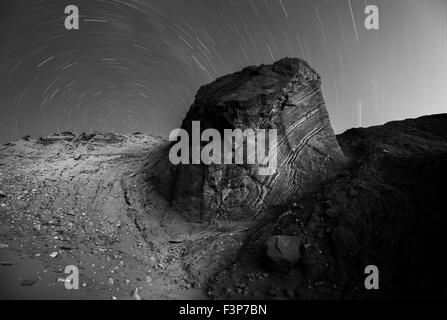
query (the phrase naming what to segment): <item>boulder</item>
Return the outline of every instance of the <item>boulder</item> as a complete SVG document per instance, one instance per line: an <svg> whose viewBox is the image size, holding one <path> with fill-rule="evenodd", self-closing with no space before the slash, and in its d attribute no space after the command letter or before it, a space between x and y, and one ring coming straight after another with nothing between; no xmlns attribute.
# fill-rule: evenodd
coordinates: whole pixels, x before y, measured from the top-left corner
<svg viewBox="0 0 447 320"><path fill-rule="evenodd" d="M288 267L292 267L296 265L300 260L301 256L300 251L300 246L301 242L298 237L290 236L281 236L273 236L268 239L266 245L266 253L269 258L276 266L281 268Z"/></svg>
<svg viewBox="0 0 447 320"><path fill-rule="evenodd" d="M193 122L200 121L200 130L217 129L223 138L225 129L257 130L277 130L277 169L272 175L260 175L259 169L263 164L210 164L189 164L171 165L161 170L158 188L171 203L180 208L184 217L191 220L210 221L214 219L237 220L251 220L262 216L262 212L268 207L285 205L292 202L319 182L325 179L333 166L342 161L344 157L332 129L321 90L320 76L304 61L300 59L285 58L271 65L252 66L233 74L222 77L200 89L181 127L193 137Z"/></svg>

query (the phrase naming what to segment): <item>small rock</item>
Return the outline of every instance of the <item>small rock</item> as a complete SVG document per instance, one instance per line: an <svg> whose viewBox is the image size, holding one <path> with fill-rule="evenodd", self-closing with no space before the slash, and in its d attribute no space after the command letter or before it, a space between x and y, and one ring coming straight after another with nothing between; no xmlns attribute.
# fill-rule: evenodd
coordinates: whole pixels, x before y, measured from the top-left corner
<svg viewBox="0 0 447 320"><path fill-rule="evenodd" d="M152 283L152 278L149 276L146 277L146 282L148 283Z"/></svg>
<svg viewBox="0 0 447 320"><path fill-rule="evenodd" d="M49 256L53 258L57 257L58 256L58 252L52 252Z"/></svg>
<svg viewBox="0 0 447 320"><path fill-rule="evenodd" d="M297 264L301 258L300 251L300 240L298 237L290 236L273 236L268 239L266 246L266 251L267 255L276 266L281 268L286 267L291 267Z"/></svg>
<svg viewBox="0 0 447 320"><path fill-rule="evenodd" d="M37 225L34 225L33 229L36 231L41 231L41 225L39 224L35 224Z"/></svg>
<svg viewBox="0 0 447 320"><path fill-rule="evenodd" d="M83 157L79 154L77 154L74 156L74 160L77 161L81 159Z"/></svg>
<svg viewBox="0 0 447 320"><path fill-rule="evenodd" d="M32 279L25 279L23 280L22 281L20 285L23 287L26 286L31 286L35 284L36 282L36 280Z"/></svg>
<svg viewBox="0 0 447 320"><path fill-rule="evenodd" d="M111 285L115 284L114 283L114 282L113 278L109 278L108 280L108 284Z"/></svg>
<svg viewBox="0 0 447 320"><path fill-rule="evenodd" d="M4 243L0 243L0 249L4 249L9 248L9 245Z"/></svg>
<svg viewBox="0 0 447 320"><path fill-rule="evenodd" d="M291 206L295 209L303 209L303 205L297 203L293 203L293 206Z"/></svg>
<svg viewBox="0 0 447 320"><path fill-rule="evenodd" d="M6 198L7 196L5 192L1 190L0 191L0 198Z"/></svg>
<svg viewBox="0 0 447 320"><path fill-rule="evenodd" d="M132 295L135 300L142 300L141 296L139 294L139 288L137 288L133 291Z"/></svg>

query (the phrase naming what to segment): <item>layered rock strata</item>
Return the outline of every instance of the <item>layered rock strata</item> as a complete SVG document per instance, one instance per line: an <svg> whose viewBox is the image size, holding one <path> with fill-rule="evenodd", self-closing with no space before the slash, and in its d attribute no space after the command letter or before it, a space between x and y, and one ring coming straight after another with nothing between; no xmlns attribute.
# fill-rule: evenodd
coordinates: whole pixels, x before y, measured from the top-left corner
<svg viewBox="0 0 447 320"><path fill-rule="evenodd" d="M171 165L169 170L163 170L158 189L176 206L182 209L184 216L194 220L210 220L214 219L241 220L256 218L265 208L285 205L311 188L314 183L325 179L332 166L343 160L343 154L335 137L323 97L320 76L304 61L299 59L285 58L271 65L251 66L239 72L219 78L214 82L201 88L181 127L193 136L193 122L199 121L201 133L207 129L217 129L224 137L224 129L239 129L243 131L252 129L277 130L277 168L273 175L260 175L258 170L261 165L189 164Z"/></svg>

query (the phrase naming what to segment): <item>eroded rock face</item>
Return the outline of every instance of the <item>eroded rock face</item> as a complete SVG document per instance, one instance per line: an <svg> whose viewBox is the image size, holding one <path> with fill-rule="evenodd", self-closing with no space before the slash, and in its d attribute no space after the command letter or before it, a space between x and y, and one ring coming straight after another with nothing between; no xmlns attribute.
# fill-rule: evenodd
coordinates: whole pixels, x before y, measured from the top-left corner
<svg viewBox="0 0 447 320"><path fill-rule="evenodd" d="M181 208L184 216L194 220L207 220L218 219L243 220L256 218L267 207L284 205L303 194L316 182L325 178L332 166L343 159L343 154L334 135L321 90L321 81L319 76L304 60L285 58L271 65L262 65L258 67L248 67L240 72L223 77L200 89L195 100L182 124L182 128L192 135L192 121L200 121L201 132L207 129L217 129L223 137L225 129L276 129L278 137L277 160L278 168L275 174L268 176L259 176L256 165L178 165L164 171L160 181L160 188L173 204Z"/></svg>

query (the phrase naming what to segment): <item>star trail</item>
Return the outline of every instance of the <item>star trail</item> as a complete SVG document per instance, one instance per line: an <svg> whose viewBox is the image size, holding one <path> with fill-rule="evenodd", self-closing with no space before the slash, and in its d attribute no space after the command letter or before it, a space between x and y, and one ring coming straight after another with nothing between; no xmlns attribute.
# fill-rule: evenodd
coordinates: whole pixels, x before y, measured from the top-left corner
<svg viewBox="0 0 447 320"><path fill-rule="evenodd" d="M219 77L251 65L273 62L286 56L304 58L322 75L323 91L334 129L339 133L351 127L377 125L392 120L436 113L447 112L447 92L444 87L447 82L447 2L443 0L141 0L82 0L62 1L40 0L0 0L0 144L28 134L38 136L61 131L81 132L94 130L122 133L142 132L165 136L180 124L190 106L199 87ZM380 30L364 29L365 7L370 4L377 5L380 10ZM75 4L80 10L79 30L66 30L64 8Z"/></svg>

